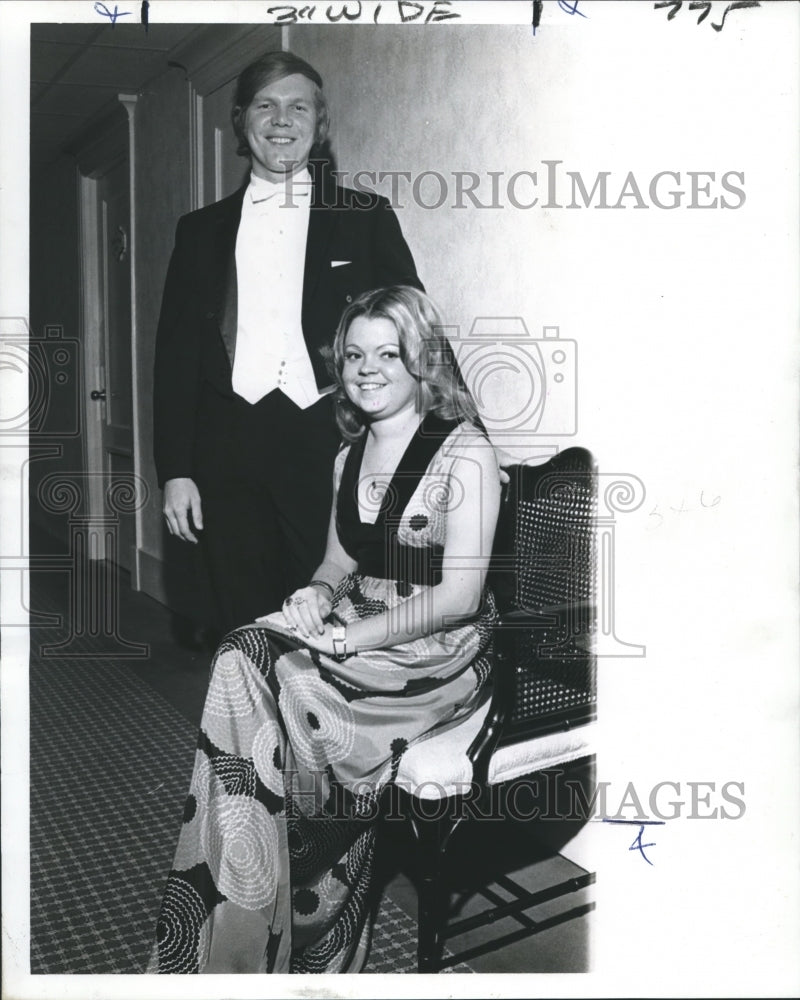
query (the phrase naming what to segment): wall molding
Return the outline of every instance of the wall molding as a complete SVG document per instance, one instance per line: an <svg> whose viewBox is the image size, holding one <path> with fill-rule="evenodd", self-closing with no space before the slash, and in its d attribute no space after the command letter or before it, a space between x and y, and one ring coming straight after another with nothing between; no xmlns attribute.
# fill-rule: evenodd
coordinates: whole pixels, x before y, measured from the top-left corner
<svg viewBox="0 0 800 1000"><path fill-rule="evenodd" d="M128 152L128 130L126 126L126 117L120 105L115 105L111 111L95 122L64 150L75 159L80 172L84 177L92 178L124 160Z"/></svg>
<svg viewBox="0 0 800 1000"><path fill-rule="evenodd" d="M280 27L273 25L254 25L216 24L206 27L175 47L170 53L170 60L181 64L196 91L203 96L208 95L231 80L248 63L267 51L282 48L282 36Z"/></svg>
<svg viewBox="0 0 800 1000"><path fill-rule="evenodd" d="M190 80L188 83L189 115L189 164L190 186L190 203L192 210L200 208L203 204L204 169L202 151L203 117L203 100Z"/></svg>
<svg viewBox="0 0 800 1000"><path fill-rule="evenodd" d="M135 115L138 98L135 94L118 93L118 99L127 113L128 135L129 218L130 289L131 365L131 390L133 453L133 470L136 477L142 478L139 383L139 359L140 355L137 308L137 259L136 220L137 208ZM140 574L137 556L138 548L143 532L141 504L136 506L134 514L135 543L132 548L131 573L131 585L134 590L141 590L139 580Z"/></svg>

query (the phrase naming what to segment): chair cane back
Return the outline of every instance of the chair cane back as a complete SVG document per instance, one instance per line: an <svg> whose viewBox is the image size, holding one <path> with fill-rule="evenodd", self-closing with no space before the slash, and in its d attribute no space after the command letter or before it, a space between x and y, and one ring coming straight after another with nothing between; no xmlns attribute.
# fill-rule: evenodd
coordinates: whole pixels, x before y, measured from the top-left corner
<svg viewBox="0 0 800 1000"><path fill-rule="evenodd" d="M467 798L474 804L487 796L492 788L563 765L592 762L590 723L596 718L595 597L597 476L593 458L587 450L572 446L539 466L511 466L501 508L488 582L495 596L500 616L494 635L491 694L476 732L475 718L414 748L405 768L405 786L411 797L411 825L418 845L420 865L418 971L431 973L497 946L490 944L441 957L445 940L510 915L522 928L499 940L499 944L535 933L542 925L525 912L538 904L586 887L595 880L590 872L537 892L530 892L505 875L494 879L512 898L504 899L488 886L477 890L494 905L477 916L451 922L444 868L451 836L470 810L455 808ZM460 755L465 781L454 780L451 764ZM432 815L430 788L440 788ZM575 914L594 908L592 904L575 909Z"/></svg>

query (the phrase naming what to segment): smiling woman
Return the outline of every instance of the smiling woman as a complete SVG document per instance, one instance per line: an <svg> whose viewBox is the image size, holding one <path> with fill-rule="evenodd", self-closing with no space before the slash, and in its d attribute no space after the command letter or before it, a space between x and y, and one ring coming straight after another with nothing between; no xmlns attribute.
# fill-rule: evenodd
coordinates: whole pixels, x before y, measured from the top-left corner
<svg viewBox="0 0 800 1000"><path fill-rule="evenodd" d="M371 412L363 403L382 408L382 404L372 403L369 393L364 394L359 386L371 387L370 373L375 375L374 385L393 382L413 384L415 395L414 405L419 412L433 411L444 419L477 422L477 409L458 372L452 347L442 332L444 321L430 299L412 287L383 288L363 295L344 310L334 344L334 374L338 382L337 403L337 420L345 440L358 441L367 426ZM372 425L369 429L374 436L376 428ZM369 348L372 357L364 357Z"/></svg>
<svg viewBox="0 0 800 1000"><path fill-rule="evenodd" d="M459 380L437 311L424 294L411 287L388 287L360 296L343 315L334 344L338 420L349 443L338 453L326 552L309 583L286 598L283 608L227 635L215 656L182 831L163 899L151 969L162 972L359 972L364 964L370 939L376 814L381 794L394 781L404 751L450 723L467 717L478 707L489 672L489 644L496 615L493 597L484 585L499 507L499 475L492 445L474 422L475 407Z"/></svg>
<svg viewBox="0 0 800 1000"><path fill-rule="evenodd" d="M343 366L341 376L346 392L353 404L374 420L416 412L418 384L401 359L399 335L392 322L384 317L368 318L358 315L349 327L345 341Z"/></svg>

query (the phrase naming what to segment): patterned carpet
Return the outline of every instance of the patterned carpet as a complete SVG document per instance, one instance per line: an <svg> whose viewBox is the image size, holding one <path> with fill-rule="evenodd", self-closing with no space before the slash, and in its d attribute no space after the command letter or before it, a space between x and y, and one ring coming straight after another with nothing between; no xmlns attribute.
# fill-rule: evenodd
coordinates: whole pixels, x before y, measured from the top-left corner
<svg viewBox="0 0 800 1000"><path fill-rule="evenodd" d="M163 885L171 863L193 761L196 732L189 722L120 661L32 659L30 675L31 742L31 973L141 973L147 961ZM380 904L367 973L415 972L416 923L385 895ZM53 641L55 629L47 629L46 641ZM452 971L473 972L463 963ZM39 649L34 631L31 649Z"/></svg>

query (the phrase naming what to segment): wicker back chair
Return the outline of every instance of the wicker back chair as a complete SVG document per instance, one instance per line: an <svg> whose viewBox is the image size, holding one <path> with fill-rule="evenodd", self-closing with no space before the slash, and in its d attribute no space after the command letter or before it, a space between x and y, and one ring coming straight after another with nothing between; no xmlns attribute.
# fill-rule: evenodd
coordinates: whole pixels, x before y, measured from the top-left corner
<svg viewBox="0 0 800 1000"><path fill-rule="evenodd" d="M466 958L476 949L442 958L443 941L475 927L511 915L523 925L513 938L535 933L539 926L524 911L548 899L583 888L595 880L592 872L532 894L509 879L495 879L514 899L504 902L492 889L480 890L495 905L480 916L448 924L448 895L442 880L445 855L453 831L470 812L457 807L467 797L475 803L497 786L592 756L592 722L596 717L595 605L597 477L592 455L583 448L571 447L540 466L516 466L509 469L510 482L505 489L488 582L496 597L501 616L495 635L491 695L486 705L466 722L411 749L403 759L397 782L411 794L411 825L418 843L420 864L418 968L431 973Z"/></svg>

